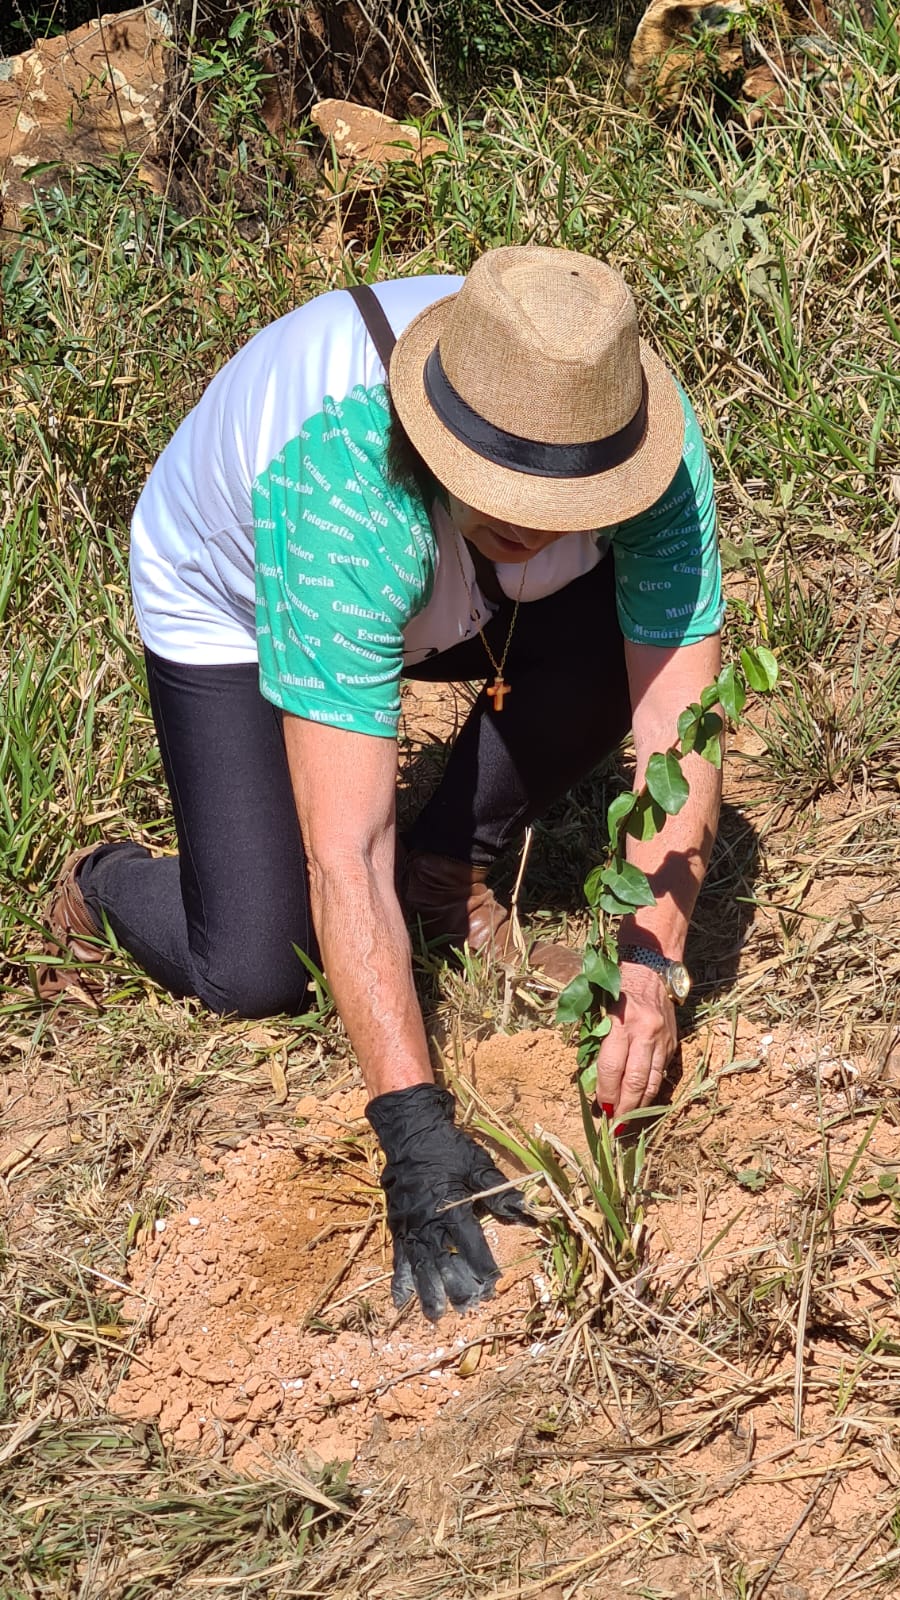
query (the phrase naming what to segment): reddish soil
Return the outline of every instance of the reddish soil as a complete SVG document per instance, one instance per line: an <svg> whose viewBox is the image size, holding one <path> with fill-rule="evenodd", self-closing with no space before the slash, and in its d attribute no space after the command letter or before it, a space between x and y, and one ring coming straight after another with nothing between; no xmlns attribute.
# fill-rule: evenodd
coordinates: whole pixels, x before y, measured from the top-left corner
<svg viewBox="0 0 900 1600"><path fill-rule="evenodd" d="M829 1573L893 1513L900 1476L892 1382L900 1320L894 1263L900 1212L890 1194L871 1196L872 1181L899 1168L892 1100L872 1094L871 1067L788 1025L764 1033L742 1018L686 1040L677 1116L665 1124L650 1159L644 1304L667 1320L646 1325L664 1377L652 1395L572 1390L578 1429L534 1479L550 1498L574 1490L595 1441L600 1461L636 1437L655 1453L660 1491L693 1529L691 1550L678 1555L668 1540L639 1558L630 1541L602 1571L607 1594L632 1593L635 1580L688 1600L711 1560L727 1573L739 1558L757 1578L791 1537L778 1569L777 1600L825 1600ZM389 1299L389 1246L382 1230L376 1151L358 1087L289 1100L283 1085L262 1123L258 1100L230 1106L225 1133L235 1148L208 1143L199 1169L181 1168L166 1189L188 1198L144 1235L130 1257L123 1311L133 1322L133 1355L112 1397L112 1409L127 1419L153 1421L170 1442L216 1455L251 1475L272 1455L297 1463L349 1459L396 1468L416 1485L416 1518L427 1490L436 1523L456 1516L453 1483L439 1465L456 1449L467 1463L520 1438L524 1419L558 1399L562 1370L548 1312L553 1287L531 1231L488 1225L489 1240L504 1270L495 1300L463 1318L450 1314L434 1328L414 1309L398 1317ZM583 1137L573 1088L574 1054L552 1029L493 1036L463 1053L459 1098L511 1130L548 1131L578 1148ZM27 1228L51 1162L90 1134L96 1104L62 1088L69 1078L21 1069L0 1077L0 1169L17 1201L12 1227ZM608 1538L631 1536L627 1496L619 1524L612 1502ZM856 1162L830 1218L823 1174L827 1148L831 1194ZM800 1291L811 1248L816 1252L801 1337ZM591 1539L564 1552L570 1562L591 1560ZM665 1370L686 1372L687 1386L673 1386ZM733 1337L737 1318L747 1333L740 1352ZM593 1566L578 1592L595 1593Z"/></svg>
<svg viewBox="0 0 900 1600"><path fill-rule="evenodd" d="M128 1417L154 1420L175 1442L223 1452L243 1470L263 1453L286 1447L327 1460L354 1456L370 1438L407 1437L461 1397L473 1373L497 1373L530 1348L528 1312L548 1295L531 1229L486 1224L487 1237L503 1272L494 1300L462 1318L450 1313L434 1328L416 1309L397 1316L389 1296L389 1257L374 1166L374 1141L363 1118L363 1092L348 1089L321 1100L309 1095L296 1108L299 1127L272 1125L217 1161L207 1156L208 1185L177 1214L161 1218L131 1258L125 1314L143 1326L133 1361L112 1399L112 1409ZM573 1057L550 1032L491 1040L476 1052L473 1078L488 1091L496 1084L500 1109L526 1127L561 1110L571 1080Z"/></svg>
<svg viewBox="0 0 900 1600"><path fill-rule="evenodd" d="M362 1091L349 1088L322 1100L310 1095L295 1106L296 1125L271 1125L226 1155L204 1160L209 1182L180 1212L160 1220L131 1258L126 1314L143 1325L130 1369L113 1396L113 1408L125 1416L154 1420L174 1441L220 1452L246 1471L262 1453L289 1450L326 1459L355 1457L371 1440L404 1439L473 1398L480 1382L542 1352L531 1340L529 1313L549 1297L532 1232L488 1224L488 1238L504 1273L494 1300L464 1318L450 1314L435 1328L413 1309L398 1317L390 1303L387 1241L383 1235L373 1139L364 1120ZM699 1295L748 1295L747 1285L790 1265L798 1196L807 1183L819 1142L817 1105L834 1118L860 1093L858 1069L805 1037L757 1036L737 1044L738 1072L726 1072L688 1113L696 1136L660 1155L666 1182L649 1211L651 1272L671 1316L684 1318ZM496 1036L473 1048L465 1077L497 1122L532 1131L548 1129L570 1144L581 1144L581 1125L573 1090L574 1053L551 1030ZM769 1377L779 1397L770 1401L764 1389L748 1403L753 1437L738 1430L725 1443L739 1455L795 1447L791 1409L783 1397L791 1351L773 1360ZM850 1268L834 1276L832 1313L864 1336L892 1314L893 1290L883 1273ZM805 1431L842 1456L847 1429L818 1405L819 1376L834 1381L840 1348L821 1335L808 1352ZM759 1487L736 1482L704 1520L735 1537L756 1538ZM878 1124L872 1132L859 1178L893 1159L893 1129ZM831 1129L832 1154L849 1161L861 1135L849 1124ZM717 1450L699 1439L688 1472L723 1471ZM874 1493L875 1477L869 1469L841 1482L840 1496ZM732 1052L724 1035L712 1035L706 1073L728 1064ZM774 1467L765 1492L770 1507L794 1504L793 1478L779 1494ZM851 1188L836 1210L835 1225L862 1221ZM683 1412L688 1425L704 1398L695 1394Z"/></svg>

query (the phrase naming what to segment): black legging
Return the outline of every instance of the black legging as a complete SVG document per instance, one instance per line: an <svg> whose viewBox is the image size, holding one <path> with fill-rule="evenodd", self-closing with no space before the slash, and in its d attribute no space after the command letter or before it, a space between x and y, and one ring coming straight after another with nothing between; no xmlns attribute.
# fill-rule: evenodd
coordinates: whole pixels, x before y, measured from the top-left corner
<svg viewBox="0 0 900 1600"><path fill-rule="evenodd" d="M174 812L180 855L153 859L142 846L118 843L101 847L84 863L79 880L89 910L99 923L105 915L118 941L155 980L178 996L197 995L212 1011L254 1017L301 1010L309 978L293 947L316 954L303 846L293 800L279 711L260 695L256 664L198 667L168 662L146 651L150 699ZM450 754L440 785L405 838L409 845L480 864L492 864L526 824L602 760L627 732L631 718L621 632L616 618L612 559L608 555L593 571L549 598L521 605L504 672L513 689L498 715L482 689ZM478 636L409 671L409 677L446 682L483 679L490 667ZM498 660L506 641L513 606L508 602L493 618L485 631Z"/></svg>

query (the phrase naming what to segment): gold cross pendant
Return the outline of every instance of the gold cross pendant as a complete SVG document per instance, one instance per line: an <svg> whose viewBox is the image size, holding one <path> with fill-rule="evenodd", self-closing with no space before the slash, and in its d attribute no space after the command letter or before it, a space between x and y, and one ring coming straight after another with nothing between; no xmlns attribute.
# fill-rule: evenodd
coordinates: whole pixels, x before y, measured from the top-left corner
<svg viewBox="0 0 900 1600"><path fill-rule="evenodd" d="M503 680L502 674L498 673L493 684L487 687L487 695L491 698L495 711L499 712L503 710L505 696L511 693L511 686Z"/></svg>

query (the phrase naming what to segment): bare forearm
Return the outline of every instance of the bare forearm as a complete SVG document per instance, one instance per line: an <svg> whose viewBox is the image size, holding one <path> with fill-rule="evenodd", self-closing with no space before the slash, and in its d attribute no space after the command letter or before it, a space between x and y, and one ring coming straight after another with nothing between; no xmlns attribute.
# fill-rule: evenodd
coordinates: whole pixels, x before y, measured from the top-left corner
<svg viewBox="0 0 900 1600"><path fill-rule="evenodd" d="M313 913L324 968L335 1002L357 1057L370 1096L432 1080L425 1030L413 982L409 939L390 876L369 871L364 862L343 861L328 868L311 869L310 880Z"/></svg>
<svg viewBox="0 0 900 1600"><path fill-rule="evenodd" d="M619 935L621 943L650 943L672 961L682 958L691 916L708 864L717 829L721 794L721 771L694 753L683 761L683 770L690 787L689 798L677 816L667 817L661 832L651 841L628 840L627 859L647 874L657 904L638 910L632 917L623 919ZM639 784L643 775L639 769L637 780Z"/></svg>

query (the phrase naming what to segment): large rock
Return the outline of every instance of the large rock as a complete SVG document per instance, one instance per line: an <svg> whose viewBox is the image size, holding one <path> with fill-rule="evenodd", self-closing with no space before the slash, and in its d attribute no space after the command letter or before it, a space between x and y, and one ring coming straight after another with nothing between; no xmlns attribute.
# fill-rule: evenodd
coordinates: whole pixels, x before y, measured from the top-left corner
<svg viewBox="0 0 900 1600"><path fill-rule="evenodd" d="M746 105L745 120L753 126L768 108L783 103L785 90L790 81L810 72L829 79L834 70L836 47L828 35L830 9L824 0L776 0L776 4L761 5L758 0L651 0L636 30L629 54L626 87L629 97L669 112L678 108L702 61L710 78L728 86L729 92Z"/></svg>
<svg viewBox="0 0 900 1600"><path fill-rule="evenodd" d="M0 206L7 219L32 195L31 185L23 175L35 165L61 162L73 167L98 163L123 150L145 155L153 148L163 93L164 51L169 25L163 11L147 5L118 15L105 15L68 34L42 40L18 56L0 61Z"/></svg>
<svg viewBox="0 0 900 1600"><path fill-rule="evenodd" d="M393 163L413 161L420 165L428 156L447 151L447 140L435 135L424 135L414 125L403 123L374 109L346 100L330 98L319 102L312 109L311 120L321 133L334 157L332 180L353 172L355 187L360 183L378 183Z"/></svg>

